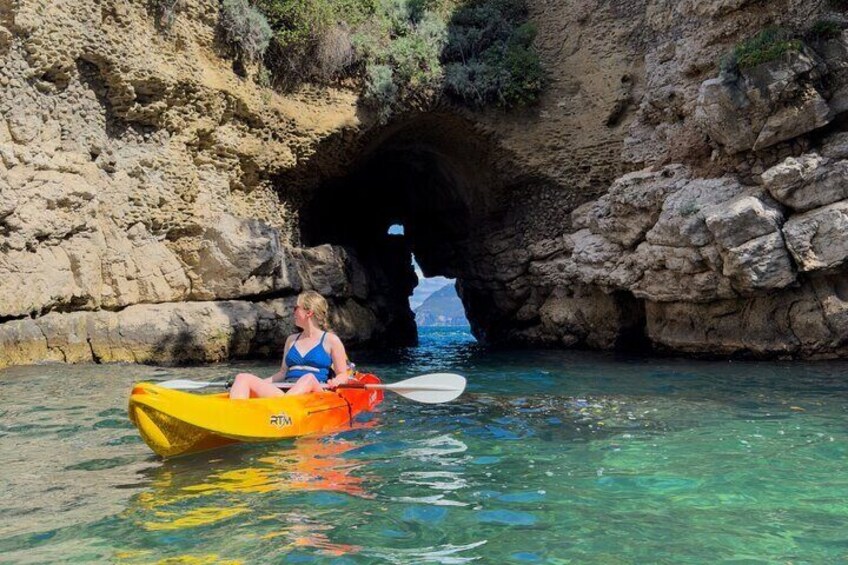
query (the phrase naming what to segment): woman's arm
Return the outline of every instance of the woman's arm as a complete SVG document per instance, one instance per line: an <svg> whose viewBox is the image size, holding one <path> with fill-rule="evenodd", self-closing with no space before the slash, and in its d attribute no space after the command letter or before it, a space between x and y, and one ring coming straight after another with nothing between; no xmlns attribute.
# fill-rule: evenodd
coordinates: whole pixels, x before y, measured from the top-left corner
<svg viewBox="0 0 848 565"><path fill-rule="evenodd" d="M346 352L343 344L336 334L328 334L328 340L330 343L330 351L335 377L327 381L327 386L334 387L346 383L351 379L352 375L350 374Z"/></svg>
<svg viewBox="0 0 848 565"><path fill-rule="evenodd" d="M289 336L286 341L284 349L283 357L280 370L265 380L269 382L278 382L284 380L286 376L288 368L287 368L285 360L289 349L291 346L293 340L293 336Z"/></svg>

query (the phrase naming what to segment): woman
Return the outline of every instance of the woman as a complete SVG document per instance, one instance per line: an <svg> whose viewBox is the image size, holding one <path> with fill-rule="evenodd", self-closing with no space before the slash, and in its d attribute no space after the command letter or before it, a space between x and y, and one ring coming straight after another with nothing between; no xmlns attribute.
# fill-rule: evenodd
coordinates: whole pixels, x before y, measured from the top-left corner
<svg viewBox="0 0 848 565"><path fill-rule="evenodd" d="M230 390L230 399L237 399L280 396L286 394L273 383L280 381L297 379L294 385L289 389L288 394L301 394L322 391L325 385L331 388L347 382L351 377L343 344L336 335L327 331L328 305L324 297L313 291L305 291L297 297L294 313L294 323L302 331L288 337L285 343L283 361L280 371L266 379L247 373L238 374ZM331 369L335 372L335 377L329 378Z"/></svg>

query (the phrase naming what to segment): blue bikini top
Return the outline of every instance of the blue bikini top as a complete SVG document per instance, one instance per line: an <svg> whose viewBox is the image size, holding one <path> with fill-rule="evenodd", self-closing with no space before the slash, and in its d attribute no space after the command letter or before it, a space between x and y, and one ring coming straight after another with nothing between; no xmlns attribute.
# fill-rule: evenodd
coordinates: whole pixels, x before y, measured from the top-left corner
<svg viewBox="0 0 848 565"><path fill-rule="evenodd" d="M332 359L329 353L324 349L323 345L327 332L324 332L319 342L304 355L297 349L296 344L303 333L299 334L289 349L284 359L287 369L286 379L296 379L310 373L315 375L320 382L326 382L329 377L330 370L332 367Z"/></svg>

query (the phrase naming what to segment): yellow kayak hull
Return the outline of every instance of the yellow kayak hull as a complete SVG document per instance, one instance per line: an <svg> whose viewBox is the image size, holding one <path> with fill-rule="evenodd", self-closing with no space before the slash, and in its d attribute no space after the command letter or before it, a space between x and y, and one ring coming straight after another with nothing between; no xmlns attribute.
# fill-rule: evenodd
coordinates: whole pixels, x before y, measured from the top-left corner
<svg viewBox="0 0 848 565"><path fill-rule="evenodd" d="M346 389L301 395L238 400L230 400L227 393L213 394L196 394L164 388L151 383L139 383L134 387L129 400L129 417L145 442L157 455L166 458L189 454L241 442L264 442L341 430L352 426L354 417L361 412L373 409L384 398L381 390ZM380 384L379 378L369 374L358 374L356 379L368 384Z"/></svg>

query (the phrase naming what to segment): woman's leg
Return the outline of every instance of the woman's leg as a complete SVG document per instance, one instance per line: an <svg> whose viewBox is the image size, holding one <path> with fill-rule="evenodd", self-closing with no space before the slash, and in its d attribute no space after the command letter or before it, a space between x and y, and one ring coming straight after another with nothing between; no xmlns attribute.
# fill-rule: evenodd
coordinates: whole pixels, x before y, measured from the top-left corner
<svg viewBox="0 0 848 565"><path fill-rule="evenodd" d="M305 375L297 380L295 384L288 390L287 395L294 395L305 394L315 392L319 392L323 390L323 386L314 375L310 373Z"/></svg>
<svg viewBox="0 0 848 565"><path fill-rule="evenodd" d="M232 399L241 399L281 396L285 393L275 385L261 378L249 373L240 373L236 377L230 391L229 397Z"/></svg>

